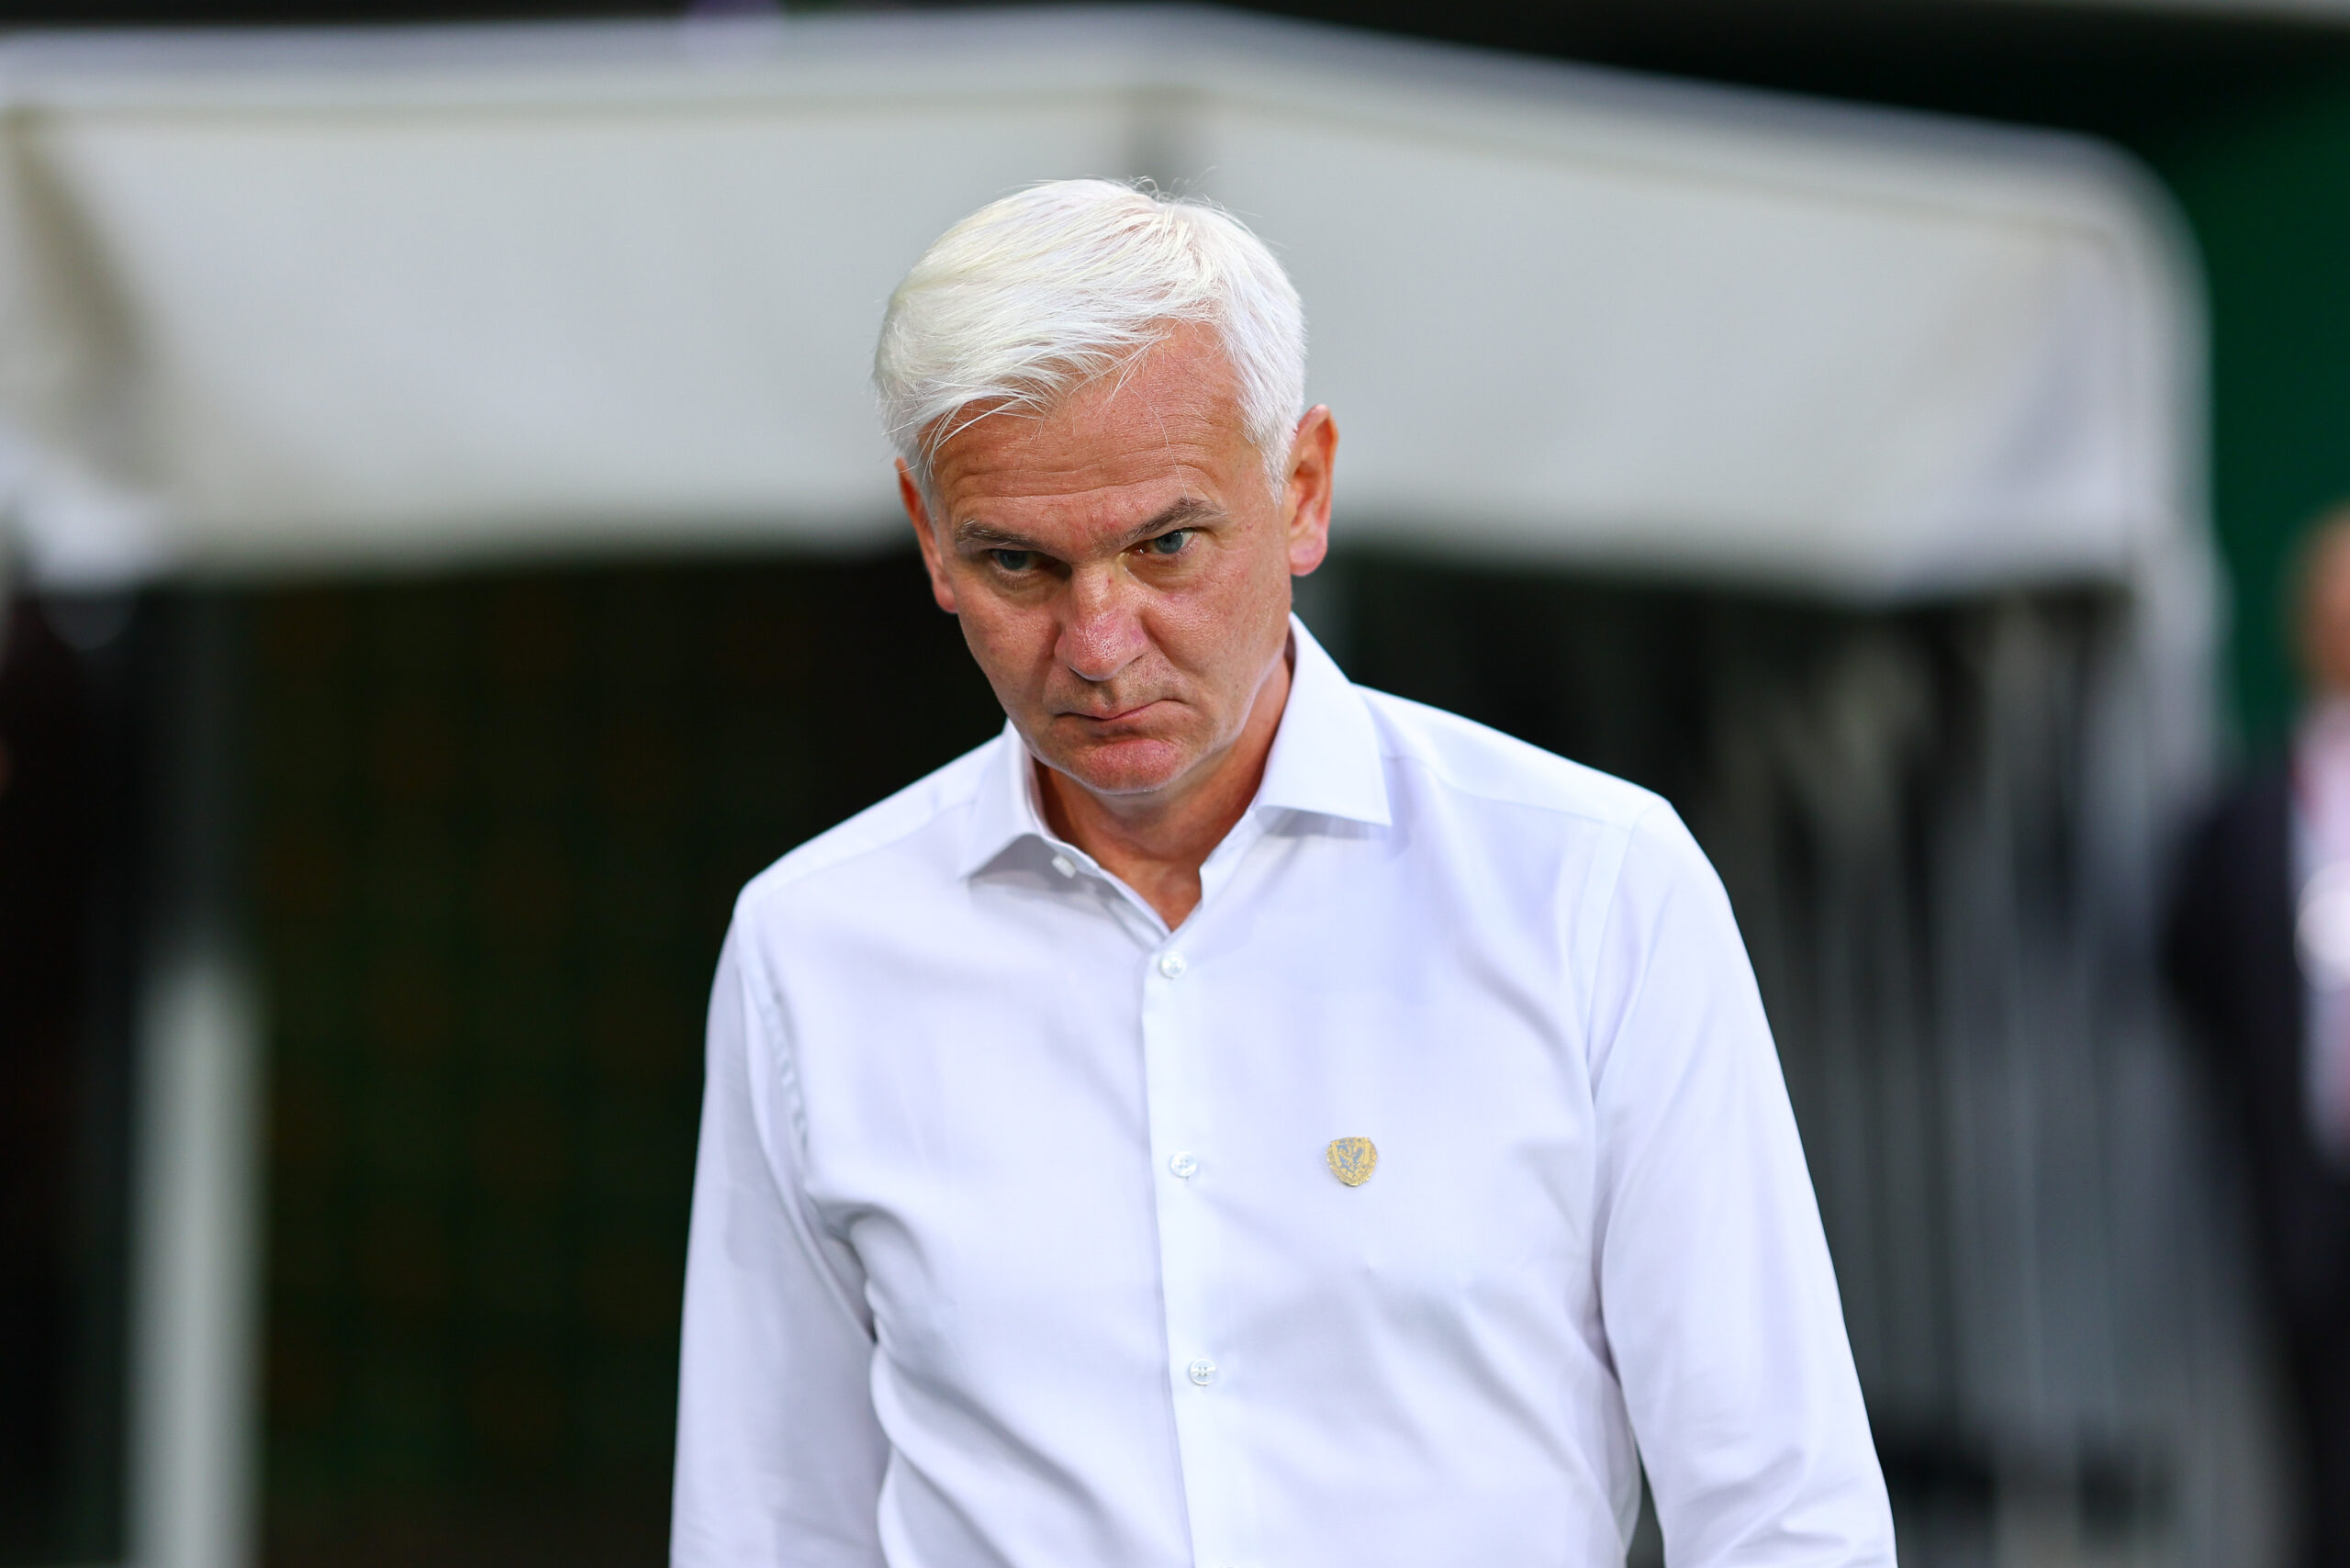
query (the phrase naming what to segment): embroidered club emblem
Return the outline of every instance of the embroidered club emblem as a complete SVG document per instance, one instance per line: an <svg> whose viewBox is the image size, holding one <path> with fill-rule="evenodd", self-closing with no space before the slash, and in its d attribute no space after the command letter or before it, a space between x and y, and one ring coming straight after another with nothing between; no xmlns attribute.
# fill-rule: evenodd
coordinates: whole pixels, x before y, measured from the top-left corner
<svg viewBox="0 0 2350 1568"><path fill-rule="evenodd" d="M1375 1147L1370 1139L1359 1137L1348 1137L1333 1140L1326 1148L1326 1159L1331 1171L1341 1182L1349 1187L1359 1187L1370 1180L1376 1167L1378 1156Z"/></svg>

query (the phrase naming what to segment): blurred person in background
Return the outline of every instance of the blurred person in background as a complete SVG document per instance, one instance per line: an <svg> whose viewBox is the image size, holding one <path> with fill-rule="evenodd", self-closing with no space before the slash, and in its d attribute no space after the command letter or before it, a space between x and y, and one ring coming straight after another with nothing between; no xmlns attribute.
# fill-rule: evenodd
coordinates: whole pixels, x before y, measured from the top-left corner
<svg viewBox="0 0 2350 1568"><path fill-rule="evenodd" d="M743 892L714 990L685 1301L673 1560L689 1568L769 1565L1578 1564L1623 1561L1646 1466L1673 1564L1891 1568L1892 1529L1813 1197L1756 986L1718 879L1661 799L1450 715L1353 687L1291 612L1291 582L1324 558L1337 436L1328 409L1304 407L1304 324L1297 295L1265 245L1220 210L1103 182L1064 182L1004 198L954 227L921 258L887 308L875 376L934 598L957 618L1010 722L997 740L784 857Z"/></svg>
<svg viewBox="0 0 2350 1568"><path fill-rule="evenodd" d="M2255 1200L2255 1231L2267 1294L2288 1358L2300 1452L2305 1561L2315 1568L2350 1568L2350 505L2324 516L2304 540L2292 585L2292 621L2307 698L2286 762L2253 772L2223 796L2190 840L2174 894L2165 946L2174 990L2198 1033L2240 1138Z"/></svg>

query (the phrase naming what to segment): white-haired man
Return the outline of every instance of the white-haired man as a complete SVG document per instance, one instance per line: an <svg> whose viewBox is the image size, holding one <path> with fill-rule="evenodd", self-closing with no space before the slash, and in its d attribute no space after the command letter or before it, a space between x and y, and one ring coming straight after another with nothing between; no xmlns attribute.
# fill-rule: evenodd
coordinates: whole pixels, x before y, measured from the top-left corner
<svg viewBox="0 0 2350 1568"><path fill-rule="evenodd" d="M1010 722L999 739L786 857L745 889L719 968L688 1269L673 1556L679 1564L1072 1568L1620 1563L1647 1468L1673 1564L1891 1564L1891 1529L1816 1210L1752 977L1718 880L1661 800L1451 716L1351 687L1289 610L1291 580L1323 559L1337 435L1326 408L1304 409L1304 330L1297 296L1263 244L1216 209L1096 181L1042 185L982 208L935 242L890 301L875 375L934 595L959 622Z"/></svg>

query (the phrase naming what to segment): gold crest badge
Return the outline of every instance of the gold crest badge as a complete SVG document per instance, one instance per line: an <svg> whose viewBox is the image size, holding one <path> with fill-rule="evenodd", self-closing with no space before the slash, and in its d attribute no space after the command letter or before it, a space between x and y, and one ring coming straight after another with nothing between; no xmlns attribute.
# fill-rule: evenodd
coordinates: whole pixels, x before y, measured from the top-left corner
<svg viewBox="0 0 2350 1568"><path fill-rule="evenodd" d="M1370 1180L1375 1170L1378 1158L1376 1148L1370 1139L1359 1137L1346 1137L1332 1141L1326 1148L1326 1159L1332 1173L1348 1187L1359 1187Z"/></svg>

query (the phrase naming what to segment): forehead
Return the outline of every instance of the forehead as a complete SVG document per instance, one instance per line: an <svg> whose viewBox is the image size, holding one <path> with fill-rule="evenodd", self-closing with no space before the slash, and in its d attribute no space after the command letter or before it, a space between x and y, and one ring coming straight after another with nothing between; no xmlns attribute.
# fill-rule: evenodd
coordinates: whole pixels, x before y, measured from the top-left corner
<svg viewBox="0 0 2350 1568"><path fill-rule="evenodd" d="M1120 375L1104 376L1081 386L1046 413L1000 412L976 419L944 442L932 462L934 490L952 520L969 508L1029 501L1043 503L1127 491L1146 496L1176 490L1214 496L1255 462L1240 405L1238 384L1219 344L1203 328L1179 328Z"/></svg>

